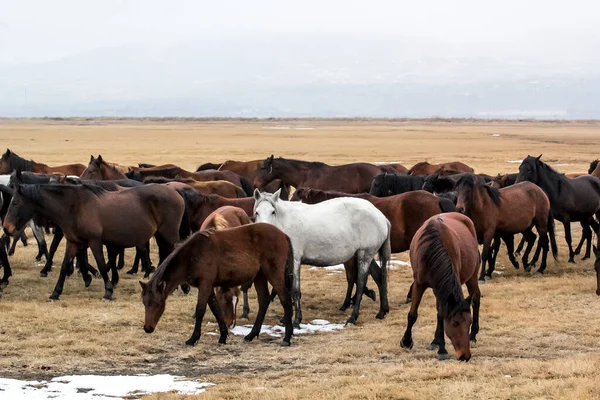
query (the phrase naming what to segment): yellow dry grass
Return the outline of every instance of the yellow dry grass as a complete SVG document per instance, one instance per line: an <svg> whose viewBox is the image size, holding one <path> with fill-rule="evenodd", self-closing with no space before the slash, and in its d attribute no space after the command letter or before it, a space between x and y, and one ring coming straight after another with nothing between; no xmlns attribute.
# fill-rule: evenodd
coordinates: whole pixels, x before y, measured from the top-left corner
<svg viewBox="0 0 600 400"><path fill-rule="evenodd" d="M600 320L600 301L595 294L595 279L591 260L567 265L562 231L559 227L560 262L550 261L546 277L530 276L512 269L502 249L497 270L503 273L482 286L481 329L471 363L438 362L434 353L425 349L436 329L433 293L426 294L414 332L415 348L409 352L399 347L409 307L402 303L411 280L411 270L403 268L390 271L390 313L384 321L374 320L378 305L365 298L358 325L333 333L295 336L292 348L279 348L279 339L262 336L249 345L233 335L226 346L218 346L216 336L206 335L216 327L207 325L198 346L189 349L182 344L192 332L195 296L176 292L168 301L167 309L155 333L149 336L142 331L143 311L137 278L123 274L112 303L102 302L102 282L96 279L87 290L78 275L69 278L60 302L47 303L58 274L55 269L46 280L38 277L39 267L33 261L35 246L19 247L11 260L15 273L0 300L0 376L30 378L72 373L172 373L217 383L197 398L207 399L388 398L595 398L599 396L600 342L597 325ZM505 162L541 153L563 172L584 172L595 154L600 125L593 123L472 122L378 121L271 121L267 122L203 121L79 121L0 121L2 143L24 157L51 164L87 162L90 154L102 154L106 160L123 164L172 162L191 169L203 162L230 159L250 160L275 155L335 163L358 161L399 161L408 166L425 159L435 162L461 160L473 166L479 173L515 172L518 165ZM304 321L321 318L340 324L349 314L338 311L346 287L344 274L302 269ZM272 303L265 323L274 324L282 311L278 303ZM174 399L182 396L156 393L148 399ZM264 129L282 125L293 129ZM315 130L298 130L293 127L311 127ZM407 253L394 256L407 261ZM257 306L252 302L251 321ZM129 251L127 264L133 260Z"/></svg>

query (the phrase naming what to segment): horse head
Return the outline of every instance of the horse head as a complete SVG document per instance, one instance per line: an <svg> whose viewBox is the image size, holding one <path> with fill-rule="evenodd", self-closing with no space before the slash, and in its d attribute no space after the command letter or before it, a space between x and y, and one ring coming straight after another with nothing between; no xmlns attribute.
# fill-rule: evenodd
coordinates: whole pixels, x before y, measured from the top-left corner
<svg viewBox="0 0 600 400"><path fill-rule="evenodd" d="M142 299L145 309L145 316L144 331L147 333L153 333L158 322L164 311L165 307L167 294L166 289L166 281L155 282L157 283L151 281L147 283L140 281L140 285L142 288Z"/></svg>
<svg viewBox="0 0 600 400"><path fill-rule="evenodd" d="M4 230L10 237L16 231L24 227L27 222L32 219L35 213L33 201L30 200L31 192L37 190L37 185L31 185L23 186L23 185L19 175L18 179L14 173L16 179L13 181L11 176L11 183L14 189L12 198L3 223Z"/></svg>
<svg viewBox="0 0 600 400"><path fill-rule="evenodd" d="M262 222L276 225L278 206L280 199L281 189L272 194L267 192L262 193L257 189L255 189L254 194L255 201L254 208L254 217L256 222Z"/></svg>
<svg viewBox="0 0 600 400"><path fill-rule="evenodd" d="M254 186L260 189L264 189L266 185L267 185L275 179L277 178L276 173L276 168L274 168L274 155L272 155L264 161L259 169L254 181Z"/></svg>
<svg viewBox="0 0 600 400"><path fill-rule="evenodd" d="M455 350L457 357L460 361L469 361L471 357L469 333L470 327L472 323L472 319L470 305L467 300L462 300L460 303L455 305L453 309L449 312L448 316L444 318L444 330L446 334L450 339Z"/></svg>
<svg viewBox="0 0 600 400"><path fill-rule="evenodd" d="M529 181L535 183L537 183L539 179L538 172L542 165L541 159L542 155L535 157L528 155L522 162L519 168L519 173L515 183L517 183L525 181Z"/></svg>
<svg viewBox="0 0 600 400"><path fill-rule="evenodd" d="M240 294L240 291L238 287L233 288L225 289L218 287L214 289L216 298L226 324L229 328L233 328L236 324L236 320L237 306Z"/></svg>

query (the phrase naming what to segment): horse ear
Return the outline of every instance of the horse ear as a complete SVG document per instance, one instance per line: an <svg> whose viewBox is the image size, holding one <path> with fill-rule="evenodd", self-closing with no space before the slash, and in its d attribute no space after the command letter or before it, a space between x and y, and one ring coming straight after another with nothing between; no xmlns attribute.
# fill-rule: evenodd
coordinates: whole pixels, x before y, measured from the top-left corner
<svg viewBox="0 0 600 400"><path fill-rule="evenodd" d="M255 201L256 201L260 200L261 196L261 194L259 190L257 189L255 189L253 194Z"/></svg>
<svg viewBox="0 0 600 400"><path fill-rule="evenodd" d="M6 155L10 155L11 154L11 150L7 148L6 153Z"/></svg>
<svg viewBox="0 0 600 400"><path fill-rule="evenodd" d="M281 191L281 189L278 189L272 196L272 200L276 202L277 201L280 199Z"/></svg>
<svg viewBox="0 0 600 400"><path fill-rule="evenodd" d="M535 158L539 161L541 159L542 155L541 153L538 157Z"/></svg>
<svg viewBox="0 0 600 400"><path fill-rule="evenodd" d="M89 163L92 163L94 160L94 156L92 155L90 155L90 159Z"/></svg>
<svg viewBox="0 0 600 400"><path fill-rule="evenodd" d="M103 162L102 156L100 154L97 159L98 162L101 163Z"/></svg>
<svg viewBox="0 0 600 400"><path fill-rule="evenodd" d="M143 291L146 288L147 284L146 282L140 281L139 282L139 283Z"/></svg>

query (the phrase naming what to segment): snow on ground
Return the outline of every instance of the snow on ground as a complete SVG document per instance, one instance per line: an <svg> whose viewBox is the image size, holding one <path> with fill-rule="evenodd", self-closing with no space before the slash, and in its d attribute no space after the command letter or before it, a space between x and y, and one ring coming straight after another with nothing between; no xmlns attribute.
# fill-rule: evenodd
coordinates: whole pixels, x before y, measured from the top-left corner
<svg viewBox="0 0 600 400"><path fill-rule="evenodd" d="M162 392L176 392L180 394L198 394L204 392L206 387L214 384L204 383L194 380L186 380L182 377L164 374L160 375L109 376L89 375L63 376L54 378L50 381L29 381L0 378L0 398L5 399L16 399L25 398L29 400L47 399L68 400L110 400L121 399L125 397Z"/></svg>
<svg viewBox="0 0 600 400"><path fill-rule="evenodd" d="M300 324L300 329L296 328L294 330L294 335L321 332L330 332L343 329L345 324L338 324L330 323L328 320L316 319L307 324ZM262 326L261 333L274 337L283 337L285 330L284 326L272 326L263 324ZM249 334L252 328L252 325L242 325L230 329L230 333L237 335L241 335L245 336Z"/></svg>
<svg viewBox="0 0 600 400"><path fill-rule="evenodd" d="M506 160L507 163L520 163L518 164L522 163L522 160Z"/></svg>
<svg viewBox="0 0 600 400"><path fill-rule="evenodd" d="M402 162L400 161L379 161L375 162L370 162L371 164L378 165L396 164L402 164Z"/></svg>
<svg viewBox="0 0 600 400"><path fill-rule="evenodd" d="M311 267L310 270L313 271L318 271L339 272L344 271L344 265L342 264L332 266L324 267ZM390 260L388 265L388 269L395 269L398 267L411 267L410 262L403 261L399 260ZM376 261L377 262L380 266L380 261Z"/></svg>
<svg viewBox="0 0 600 400"><path fill-rule="evenodd" d="M494 137L497 137L502 136L498 133L496 133L491 135Z"/></svg>

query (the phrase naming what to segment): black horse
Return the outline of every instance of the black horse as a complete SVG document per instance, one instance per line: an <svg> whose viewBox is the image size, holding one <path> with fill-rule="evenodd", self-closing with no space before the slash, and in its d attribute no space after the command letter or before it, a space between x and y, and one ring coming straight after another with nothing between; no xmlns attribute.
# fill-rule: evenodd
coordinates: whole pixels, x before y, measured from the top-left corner
<svg viewBox="0 0 600 400"><path fill-rule="evenodd" d="M208 162L201 165L196 169L196 172L207 170L217 170L221 167L222 163L212 163Z"/></svg>
<svg viewBox="0 0 600 400"><path fill-rule="evenodd" d="M572 241L570 225L571 221L579 221L583 229L582 238L587 242L584 260L590 258L591 252L592 228L597 232L598 224L593 217L600 218L600 179L590 175L570 179L553 169L541 160L542 156L534 157L528 155L523 161L520 167L517 182L528 181L535 183L542 188L549 198L551 206L551 212L554 218L563 224L565 232L565 238L569 248L569 262L574 263L574 256L580 251L584 241L582 241L575 252L572 247Z"/></svg>
<svg viewBox="0 0 600 400"><path fill-rule="evenodd" d="M385 197L400 194L411 191L421 190L424 184L426 176L404 176L387 173L383 173L376 176L373 180L371 185L370 194L380 197Z"/></svg>

